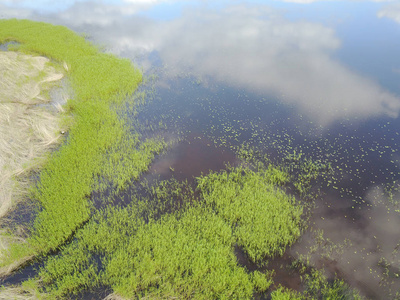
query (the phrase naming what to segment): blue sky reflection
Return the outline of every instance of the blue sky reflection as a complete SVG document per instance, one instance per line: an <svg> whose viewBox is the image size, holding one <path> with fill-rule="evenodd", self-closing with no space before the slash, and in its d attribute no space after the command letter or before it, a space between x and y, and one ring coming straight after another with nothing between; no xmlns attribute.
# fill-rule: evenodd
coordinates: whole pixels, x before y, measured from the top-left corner
<svg viewBox="0 0 400 300"><path fill-rule="evenodd" d="M400 35L400 26L394 22L388 25L391 29L385 37L379 26L389 19L396 21L400 10L396 4L380 4L366 1L367 12L359 17L348 13L359 7L360 3L348 2L352 10L345 10L333 20L328 8L323 12L331 17L330 22L318 22L308 18L287 18L285 14L292 15L296 12L287 3L273 2L280 8L259 4L234 4L230 2L188 1L146 0L132 1L91 1L36 1L1 1L2 17L20 17L47 21L67 26L79 32L87 32L98 42L117 54L132 57L156 52L163 63L171 67L171 73L190 72L200 77L210 77L229 85L278 97L282 102L296 107L311 119L325 125L342 118L366 118L384 115L397 118L400 107L399 89L381 83L389 76L397 78L400 63L390 55L386 55L385 49L393 49L393 43ZM317 12L321 12L323 3L318 3ZM346 7L347 2L343 1L337 6ZM361 32L363 26L368 27L368 32ZM384 42L392 46L385 48ZM331 1L327 7L335 5ZM144 66L151 64L145 60ZM394 79L385 81L396 83ZM301 16L304 10L299 10Z"/></svg>

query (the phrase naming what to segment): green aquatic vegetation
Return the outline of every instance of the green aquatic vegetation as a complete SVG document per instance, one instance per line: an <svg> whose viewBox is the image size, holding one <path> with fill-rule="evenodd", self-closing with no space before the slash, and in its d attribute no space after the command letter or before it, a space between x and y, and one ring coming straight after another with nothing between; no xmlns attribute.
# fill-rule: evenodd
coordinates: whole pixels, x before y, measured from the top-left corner
<svg viewBox="0 0 400 300"><path fill-rule="evenodd" d="M334 243L329 239L325 237L322 230L312 230L313 238L314 242L310 246L306 255L298 254L298 259L292 262L291 268L298 271L305 289L302 295L304 299L364 299L358 292L357 290L350 287L344 280L336 278L327 278L324 274L324 270L316 268L315 263L312 262L312 255L316 253L322 258L331 260L335 260L343 254L345 248L351 247L351 243L349 240L345 239L343 243Z"/></svg>
<svg viewBox="0 0 400 300"><path fill-rule="evenodd" d="M297 292L286 288L280 287L279 288L272 292L271 295L271 299L274 300L296 300L307 299L307 298Z"/></svg>
<svg viewBox="0 0 400 300"><path fill-rule="evenodd" d="M214 299L218 298L247 299L251 298L253 291L253 286L251 278L242 267L237 266L236 258L232 249L232 234L230 226L210 210L199 207L194 207L186 211L180 216L168 215L156 222L152 222L141 228L125 247L121 248L106 264L106 277L116 293L129 298L140 297L159 298L176 297L182 299Z"/></svg>
<svg viewBox="0 0 400 300"><path fill-rule="evenodd" d="M312 236L315 242L309 247L309 255L316 254L316 253L322 258L328 259L332 259L340 257L344 253L345 249L349 249L352 245L352 242L347 238L341 243L338 242L334 243L331 239L324 237L324 230L311 230Z"/></svg>
<svg viewBox="0 0 400 300"><path fill-rule="evenodd" d="M363 299L358 292L350 288L343 280L337 279L332 282L329 282L322 272L312 268L311 274L306 274L304 279L306 287L306 291L305 293L314 298L326 300L342 299L343 300L361 300Z"/></svg>
<svg viewBox="0 0 400 300"><path fill-rule="evenodd" d="M272 273L255 271L250 273L238 265L233 245L238 243L257 260L267 255L278 255L298 236L302 207L277 187L285 182L288 178L282 170L273 167L263 168L259 165L259 170L255 171L239 167L201 177L198 181L199 199L193 201L195 193L188 183L175 180L161 181L151 186L143 183L150 196L146 199L132 198L130 206L123 208L110 207L98 213L82 228L77 231L73 242L64 246L58 255L47 260L39 275L43 290L53 296L62 297L99 286L111 286L115 294L128 298L138 298L142 297L157 298L177 297L183 299L217 299L221 298L244 299L251 299L254 292L266 292L272 283ZM236 190L234 197L241 201L240 220L234 224L227 216L230 209L223 211L218 203L210 203L210 195L214 188L218 189L223 186ZM291 220L284 220L285 224L280 223L277 213L283 217L290 212L277 209L278 205L292 211ZM261 220L251 227L250 218ZM251 237L246 236L242 237L245 230L253 233ZM290 226L297 226L296 232ZM246 245L243 241L249 241ZM182 201L178 204L173 202Z"/></svg>
<svg viewBox="0 0 400 300"><path fill-rule="evenodd" d="M101 173L101 177L98 182L95 182L94 190L102 191L107 188L113 190L113 194L118 194L121 190L125 189L132 180L137 180L142 173L147 170L155 155L161 152L167 147L167 143L159 137L154 137L145 139L138 134L133 134L122 137L119 144L111 145L108 149L107 154L103 155L103 160Z"/></svg>
<svg viewBox="0 0 400 300"><path fill-rule="evenodd" d="M258 151L253 147L252 147L247 143L240 145L236 151L238 158L244 161L248 162L252 162L257 154L258 154Z"/></svg>
<svg viewBox="0 0 400 300"><path fill-rule="evenodd" d="M279 162L280 170L284 170L286 178L284 183L290 182L298 193L303 198L311 199L315 196L311 192L312 187L318 178L324 178L328 174L333 174L333 169L331 163L326 160L320 160L322 159L315 160L306 156L303 152L290 149L285 151L287 154L283 156L282 162ZM256 147L252 146L248 143L245 143L235 148L235 151L239 159L243 162L257 168L258 165L271 165L272 163L271 159L261 150ZM275 167L276 171L279 168Z"/></svg>
<svg viewBox="0 0 400 300"><path fill-rule="evenodd" d="M111 286L115 293L126 298L161 298L176 297L180 299L251 299L254 291L265 292L272 283L271 274L258 272L249 273L243 268L238 266L233 248L234 239L231 227L209 208L199 205L195 205L182 211L164 215L158 220L151 219L147 224L142 217L147 208L145 203L133 200L133 205L121 209L110 207L94 216L86 226L78 231L73 242L64 247L58 256L49 257L39 274L40 282L45 291L54 297L65 297L83 290L106 285Z"/></svg>
<svg viewBox="0 0 400 300"><path fill-rule="evenodd" d="M286 169L291 175L291 180L294 187L302 198L312 199L315 195L310 190L316 185L314 184L318 178L326 178L328 174L332 175L333 169L331 163L326 160L321 160L319 159L315 160L309 157L306 157L304 153L294 151L289 153L283 158L283 163Z"/></svg>
<svg viewBox="0 0 400 300"><path fill-rule="evenodd" d="M400 246L400 243L398 243L393 251L389 257L381 257L379 260L378 265L381 269L382 271L382 275L381 284L384 285L389 285L399 280L400 276L400 259L398 255L398 250ZM390 295L392 296L396 293L400 293L400 288L397 283L395 287L390 289Z"/></svg>
<svg viewBox="0 0 400 300"><path fill-rule="evenodd" d="M148 204L152 213L152 218L158 218L163 215L167 213L173 213L178 211L183 210L188 207L196 201L195 193L192 187L187 180L181 182L173 178L172 179L159 182L147 187L149 193L149 197Z"/></svg>
<svg viewBox="0 0 400 300"><path fill-rule="evenodd" d="M99 184L93 180L93 176L99 174L117 191L123 188L131 179L137 179L140 173L146 171L155 153L163 148L163 143L155 140L146 140L140 143L131 139L120 138L120 142L117 146L113 145L108 145L109 152L107 156L102 153L104 146L97 149L84 149L85 153L76 154L74 144L70 142L67 148L62 154L72 161L71 170L67 169L68 165L63 164L64 160L51 160L62 164L62 166L56 165L55 168L60 167L53 171L51 161L42 174L37 197L41 202L44 209L38 216L34 224L34 234L30 240L33 245L45 252L46 248L55 249L76 229L76 225L85 222L90 215L91 207L88 198L94 186ZM70 185L71 189L58 189L64 184ZM68 199L70 200L59 203L60 199ZM82 157L88 160L82 161ZM93 171L88 174L88 170ZM59 226L60 222L64 226ZM53 172L49 173L49 169ZM63 174L56 173L57 171Z"/></svg>
<svg viewBox="0 0 400 300"><path fill-rule="evenodd" d="M130 61L99 52L96 47L65 27L25 20L0 20L0 42L15 41L19 43L15 46L18 51L43 55L65 66L68 71L68 78L74 96L68 102L66 109L74 118L65 144L52 155L41 173L37 186L32 189L32 196L41 203L41 208L34 222L31 235L27 243L16 246L25 250L7 252L4 261L15 261L24 257L47 253L56 249L72 236L76 230L88 220L91 214L90 194L94 188L105 189L104 185L96 183L98 179L110 182L119 189L123 188L128 181L138 178L139 174L146 170L154 155L165 146L159 139L151 139L139 143L138 136L130 133L129 128L111 107L122 105L128 96L134 92L142 78L141 73L133 67Z"/></svg>
<svg viewBox="0 0 400 300"><path fill-rule="evenodd" d="M269 288L273 283L273 272L267 272L263 273L257 270L252 273L251 272L251 277L254 287L255 291L259 292L260 293L267 291Z"/></svg>
<svg viewBox="0 0 400 300"><path fill-rule="evenodd" d="M267 168L254 171L240 167L217 173L211 173L198 179L198 188L201 192L205 202L211 207L232 226L237 243L244 249L253 262L259 262L268 256L282 255L286 247L291 245L301 234L301 219L303 208L293 197L288 195L281 189L277 187L288 179L288 175L281 170L271 166Z"/></svg>
<svg viewBox="0 0 400 300"><path fill-rule="evenodd" d="M25 282L20 286L4 287L5 286L0 287L0 299L26 300L27 300L49 299L41 294L37 287L37 283L33 280L28 280Z"/></svg>
<svg viewBox="0 0 400 300"><path fill-rule="evenodd" d="M160 151L166 145L157 138L143 141L138 134L133 134L117 113L129 94L133 92L141 79L140 73L132 67L131 63L100 52L93 46L63 27L27 21L9 20L1 23L0 41L13 40L20 42L19 51L39 53L64 64L69 71L68 77L74 94L65 108L74 118L67 141L51 158L42 173L33 194L42 206L27 244L18 251L12 252L11 257L45 254L52 250L61 250L59 255L48 258L39 275L44 291L57 298L102 285L110 285L116 294L126 297L136 297L223 298L252 299L253 291L266 291L271 283L270 273L249 273L237 264L234 249L235 244L242 246L252 260L259 262L265 257L281 254L300 234L302 206L277 186L287 183L290 177L282 169L257 165L251 170L242 167L201 177L198 182L203 204L179 207L175 210L157 213L144 202L136 201L131 207L123 209L108 208L89 219L93 211L89 198L94 189L102 191L111 186L115 194L125 189L130 180L137 179L140 173L146 170L155 153ZM178 183L154 190L154 197L163 203L182 192ZM45 35L32 40L35 31L40 30ZM143 215L150 216L148 223L144 222ZM64 245L73 234L74 240ZM60 42L54 43L55 36Z"/></svg>
<svg viewBox="0 0 400 300"><path fill-rule="evenodd" d="M75 241L63 247L59 256L49 257L45 264L45 267L40 270L39 277L41 280L41 285L45 287L46 292L53 296L58 297L76 293L84 289L89 289L97 286L103 283L105 279L99 257L104 257L111 255L122 246L127 244L138 228L144 224L140 214L142 211L138 208L142 207L138 202L135 210L130 207L123 209L108 207L94 215L88 224L77 232L75 236Z"/></svg>
<svg viewBox="0 0 400 300"><path fill-rule="evenodd" d="M398 182L397 181L393 181L385 184L383 188L384 192L384 194L387 198L388 202L394 206L396 211L399 212L400 212L399 208L400 200L398 196L399 196L400 187Z"/></svg>
<svg viewBox="0 0 400 300"><path fill-rule="evenodd" d="M61 63L65 62L65 64L70 72L70 78L75 96L74 98L80 102L83 100L121 101L125 96L134 92L138 84L141 80L141 74L138 70L133 68L129 60L117 58L109 54L102 53L93 45L87 42L83 37L76 34L64 26L55 26L47 23L24 20L11 19L9 20L0 20L0 43L11 41L15 41L19 43L15 46L17 50L25 53L42 55Z"/></svg>

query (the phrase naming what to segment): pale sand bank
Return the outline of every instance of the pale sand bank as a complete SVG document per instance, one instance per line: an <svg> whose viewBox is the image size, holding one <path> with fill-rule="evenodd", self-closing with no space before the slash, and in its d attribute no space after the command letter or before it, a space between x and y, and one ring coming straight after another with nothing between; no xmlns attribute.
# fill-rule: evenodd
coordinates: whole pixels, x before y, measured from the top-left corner
<svg viewBox="0 0 400 300"><path fill-rule="evenodd" d="M22 200L26 193L29 182L28 176L30 170L39 166L45 155L56 144L60 137L59 112L62 106L55 107L49 104L51 100L49 94L50 89L59 84L64 75L62 71L52 66L47 58L40 56L31 56L14 52L0 51L0 217L4 216L12 207L16 203Z"/></svg>

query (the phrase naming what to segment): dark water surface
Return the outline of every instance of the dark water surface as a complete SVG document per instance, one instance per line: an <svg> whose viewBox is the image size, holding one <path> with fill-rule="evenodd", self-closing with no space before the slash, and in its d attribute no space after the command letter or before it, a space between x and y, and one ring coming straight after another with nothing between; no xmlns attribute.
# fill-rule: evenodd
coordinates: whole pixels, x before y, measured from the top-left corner
<svg viewBox="0 0 400 300"><path fill-rule="evenodd" d="M314 265L325 270L328 276L341 278L369 299L393 299L400 290L400 155L399 151L400 139L400 2L346 1L292 1L302 3L254 1L142 1L62 1L0 1L0 18L18 17L65 25L76 31L88 34L91 41L104 47L107 52L129 58L142 69L145 75L152 77L154 98L132 122L167 125L162 134L177 141L167 153L157 158L147 176L174 177L180 180L189 179L212 170L224 169L226 163L237 164L232 146L248 143L277 160L294 151L301 152L308 158L331 161L334 173L317 183L322 192L311 215L310 229L281 259L270 263L276 271L276 281L288 287L301 290L298 276L284 266L301 255L309 254ZM238 255L240 263L246 265L245 260Z"/></svg>

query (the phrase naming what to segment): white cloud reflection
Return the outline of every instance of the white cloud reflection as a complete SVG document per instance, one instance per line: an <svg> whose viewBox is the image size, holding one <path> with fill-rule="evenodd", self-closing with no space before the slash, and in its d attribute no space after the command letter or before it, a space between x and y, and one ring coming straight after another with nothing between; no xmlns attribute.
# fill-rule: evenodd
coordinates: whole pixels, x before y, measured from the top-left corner
<svg viewBox="0 0 400 300"><path fill-rule="evenodd" d="M330 122L345 115L351 117L364 117L384 113L396 117L400 106L398 98L382 89L376 83L353 72L332 58L330 54L341 45L331 29L318 24L306 22L291 22L267 12L262 12L259 8L251 9L244 6L231 8L221 13L215 14L204 11L194 11L186 13L183 17L168 24L160 33L162 41L159 46L160 55L166 63L183 68L187 67L203 75L212 75L220 80L228 83L277 95L285 102L296 105L301 110L320 122Z"/></svg>
<svg viewBox="0 0 400 300"><path fill-rule="evenodd" d="M0 3L0 19L3 18L29 18L31 15L31 11L27 9L20 9L7 7L3 6Z"/></svg>
<svg viewBox="0 0 400 300"><path fill-rule="evenodd" d="M308 4L316 2L328 1L333 2L331 1L342 2L392 2L396 0L276 0L278 1L292 3L304 4Z"/></svg>
<svg viewBox="0 0 400 300"><path fill-rule="evenodd" d="M314 212L314 218L309 222L324 232L324 238L342 246L329 250L330 242L320 245L322 253L328 253L322 256L320 251L311 251L311 262L315 265L325 264L325 271L332 273L336 272L346 280L351 286L363 291L367 299L395 299L388 295L388 291L395 293L400 290L399 279L393 274L385 274L385 270L382 266L382 261L390 264L392 270L400 271L400 252L398 251L400 244L399 230L400 224L400 213L395 211L399 209L400 193L395 193L392 201L383 194L383 186L371 186L366 194L364 199L368 205L359 206L350 201L342 201L329 195L325 196L329 203L335 203L332 207L321 205ZM306 255L315 242L315 238L305 234L301 239L290 251L295 258L299 254ZM349 242L346 247L345 239ZM330 262L334 264L330 269Z"/></svg>
<svg viewBox="0 0 400 300"><path fill-rule="evenodd" d="M386 6L383 8L378 12L378 16L379 18L386 17L391 19L398 23L400 23L400 3L396 3L398 4L394 4Z"/></svg>
<svg viewBox="0 0 400 300"><path fill-rule="evenodd" d="M231 6L217 12L204 8L183 10L181 17L168 21L157 21L136 14L143 6L155 2L141 0L130 3L114 5L103 3L76 3L70 8L56 15L47 15L51 22L64 24L80 32L89 32L96 40L111 46L115 52L128 56L134 54L157 51L163 63L173 67L177 73L190 71L200 76L211 76L227 84L278 96L283 102L296 106L302 112L318 122L325 124L343 118L363 118L385 114L396 118L400 108L400 97L386 91L375 82L351 70L333 58L333 54L341 45L333 30L317 23L302 21L293 22L282 17L274 10L262 5Z"/></svg>
<svg viewBox="0 0 400 300"><path fill-rule="evenodd" d="M121 19L131 16L141 11L147 5L140 3L136 5L111 5L100 3L95 5L91 2L82 2L80 3L76 3L72 8L59 13L57 16L60 20L68 26L69 24L73 24L74 27L87 25L101 27L112 27L114 23L120 23Z"/></svg>

